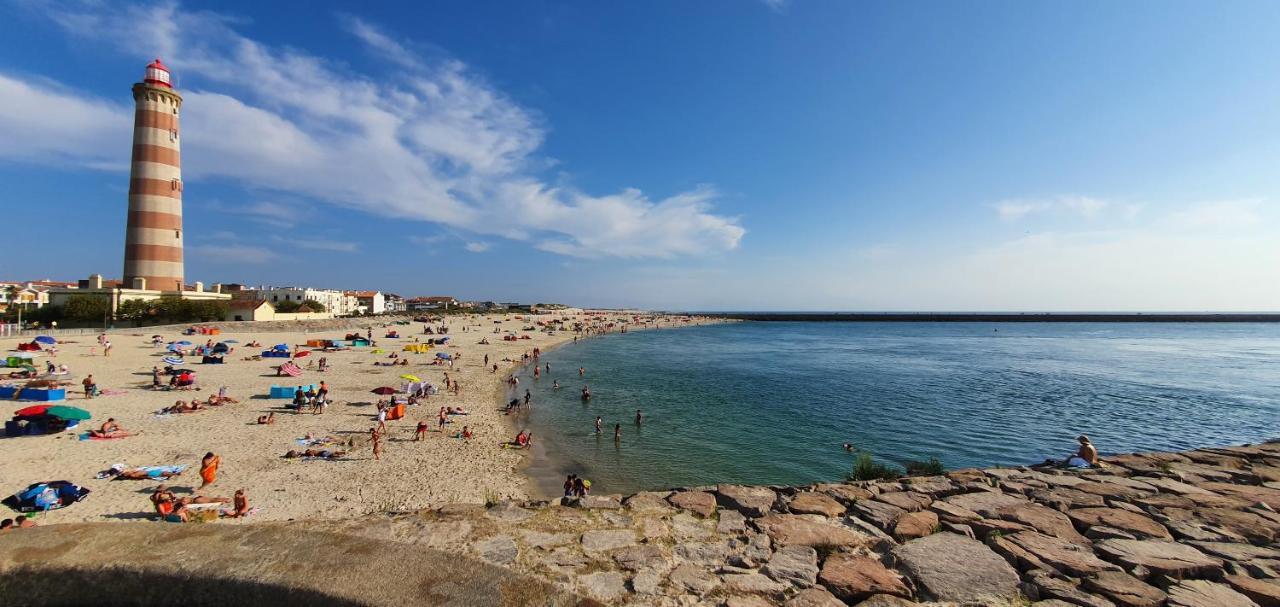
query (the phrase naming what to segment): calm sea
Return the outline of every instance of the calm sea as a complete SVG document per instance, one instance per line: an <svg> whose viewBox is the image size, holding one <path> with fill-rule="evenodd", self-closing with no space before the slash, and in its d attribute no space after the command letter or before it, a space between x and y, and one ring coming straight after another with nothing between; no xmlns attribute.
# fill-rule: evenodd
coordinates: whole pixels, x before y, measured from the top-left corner
<svg viewBox="0 0 1280 607"><path fill-rule="evenodd" d="M1037 462L1072 452L1076 435L1086 432L1103 453L1179 449L1280 438L1280 324L1095 324L758 322L618 334L582 340L542 356L553 370L535 381L529 368L521 375L520 393L530 387L535 407L518 421L533 430L540 448L531 472L552 492L567 472L581 472L605 493L727 482L789 484L841 479L850 472L853 457L841 447L847 441L888 464L937 456L948 468ZM584 403L579 393L588 383L594 398ZM604 434L594 433L595 416L604 418ZM613 440L614 424L621 424L622 440ZM636 409L643 410L644 424L634 424Z"/></svg>

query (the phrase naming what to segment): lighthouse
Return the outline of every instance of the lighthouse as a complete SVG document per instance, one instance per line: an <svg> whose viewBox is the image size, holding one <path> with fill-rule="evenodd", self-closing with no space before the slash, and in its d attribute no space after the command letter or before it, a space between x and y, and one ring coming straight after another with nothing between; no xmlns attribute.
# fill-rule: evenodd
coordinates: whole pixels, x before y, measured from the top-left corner
<svg viewBox="0 0 1280 607"><path fill-rule="evenodd" d="M122 288L182 292L184 288L182 202L183 183L181 177L179 120L182 98L172 85L169 69L158 58L146 66L144 80L133 85L132 90L135 103L135 115Z"/></svg>

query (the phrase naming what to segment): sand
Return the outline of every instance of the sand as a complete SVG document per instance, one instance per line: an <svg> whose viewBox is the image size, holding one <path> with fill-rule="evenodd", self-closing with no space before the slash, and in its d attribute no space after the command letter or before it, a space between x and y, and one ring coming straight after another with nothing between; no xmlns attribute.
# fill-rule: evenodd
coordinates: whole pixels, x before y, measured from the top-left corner
<svg viewBox="0 0 1280 607"><path fill-rule="evenodd" d="M573 341L572 331L550 333L520 330L532 322L508 316L472 316L447 319L452 343L425 354L401 353L402 346L422 336L423 323L395 327L403 338L384 339L385 329L374 329L374 340L386 353L373 355L368 348L310 355L299 364L327 355L332 370L323 374L307 368L299 379L276 378L274 368L284 359L242 360L253 352L244 345L256 339L266 346L279 343L302 344L309 338L342 338L345 330L289 333L228 332L212 339L238 339L240 343L223 365L187 364L198 372L201 392L149 391L152 365L163 367L163 352L150 345L151 329L121 329L108 333L114 350L104 357L93 335L66 337L53 361L69 366L76 385L66 404L86 408L94 417L77 428L52 435L0 439L0 493L7 495L36 481L69 480L93 491L82 503L41 515L41 523L144 519L152 514L148 495L159 482L96 480L95 474L118 462L133 466L187 464L188 471L167 483L179 493L229 497L242 487L258 512L248 520L281 520L312 517L345 517L380 511L427 508L455 502L483 503L487 498L526 499L534 489L519 469L528 452L499 447L514 436L512 419L499 411L505 389L504 379L515 368L523 353ZM400 386L407 372L442 387L442 392L409 409L405 419L391 421L381 461L375 461L367 441L368 429L375 425L377 395L369 392L377 386ZM282 407L289 401L264 399L272 384L317 383L323 379L330 385L332 403L323 415L296 414ZM300 461L281 458L306 434L356 439L356 447L343 461ZM154 412L178 400L215 393L223 385L241 402L190 414L158 416ZM78 440L77 435L101 423L112 416L127 430L141 434L118 440ZM210 450L223 458L217 483L198 491L200 458ZM125 390L125 394L85 399L78 382L91 372L102 390ZM441 406L464 407L471 415L454 417L445 434L436 431L436 413ZM428 365L437 350L463 355L453 367ZM373 366L393 352L409 357L409 367ZM428 420L432 430L424 442L412 441L417 420ZM444 373L461 383L460 396L443 393ZM493 328L527 335L532 339L507 342ZM465 423L476 433L470 441L451 438ZM481 366L485 353L500 366L497 375ZM201 343L209 337L168 334L163 337ZM257 425L258 415L276 412L274 425ZM20 340L0 339L0 350L12 350ZM3 413L5 419L16 409L31 404L14 402ZM572 369L541 379L567 378ZM492 344L477 344L485 336Z"/></svg>

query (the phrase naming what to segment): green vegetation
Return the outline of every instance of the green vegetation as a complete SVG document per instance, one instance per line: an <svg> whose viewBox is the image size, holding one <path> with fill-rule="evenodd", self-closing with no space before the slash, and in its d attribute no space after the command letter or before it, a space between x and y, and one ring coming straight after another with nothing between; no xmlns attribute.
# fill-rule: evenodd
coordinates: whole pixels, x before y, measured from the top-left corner
<svg viewBox="0 0 1280 607"><path fill-rule="evenodd" d="M273 303L275 310L280 313L318 312L322 312L326 311L325 305L313 299L308 299L300 302L289 300Z"/></svg>
<svg viewBox="0 0 1280 607"><path fill-rule="evenodd" d="M110 300L105 297L86 295L74 295L69 297L66 304L62 309L62 317L73 322L86 323L100 322L106 319L110 311Z"/></svg>
<svg viewBox="0 0 1280 607"><path fill-rule="evenodd" d="M890 480L900 477L902 473L897 468L875 462L870 453L863 452L858 454L854 464L852 473L848 480L854 481Z"/></svg>
<svg viewBox="0 0 1280 607"><path fill-rule="evenodd" d="M932 457L925 461L913 460L909 460L904 465L907 476L935 476L943 474L945 469L939 458Z"/></svg>

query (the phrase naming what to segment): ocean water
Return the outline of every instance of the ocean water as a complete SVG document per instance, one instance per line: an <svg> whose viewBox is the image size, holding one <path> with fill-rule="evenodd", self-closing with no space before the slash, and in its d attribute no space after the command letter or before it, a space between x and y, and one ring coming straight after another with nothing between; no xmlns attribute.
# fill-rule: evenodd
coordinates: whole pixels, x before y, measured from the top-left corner
<svg viewBox="0 0 1280 607"><path fill-rule="evenodd" d="M794 484L843 479L854 461L841 445L848 442L889 464L938 457L947 468L1034 463L1073 452L1077 435L1087 433L1103 454L1145 450L1173 450L1280 438L1280 324L914 323L758 322L627 333L584 339L542 355L553 371L534 381L530 368L521 373L520 393L530 388L535 406L516 420L533 431L539 448L531 472L552 493L567 472L581 473L606 493L725 482ZM579 398L584 383L593 391L589 402ZM595 416L603 417L604 433L594 433ZM621 441L613 440L614 424L621 424ZM643 424L634 424L636 409L644 411Z"/></svg>

